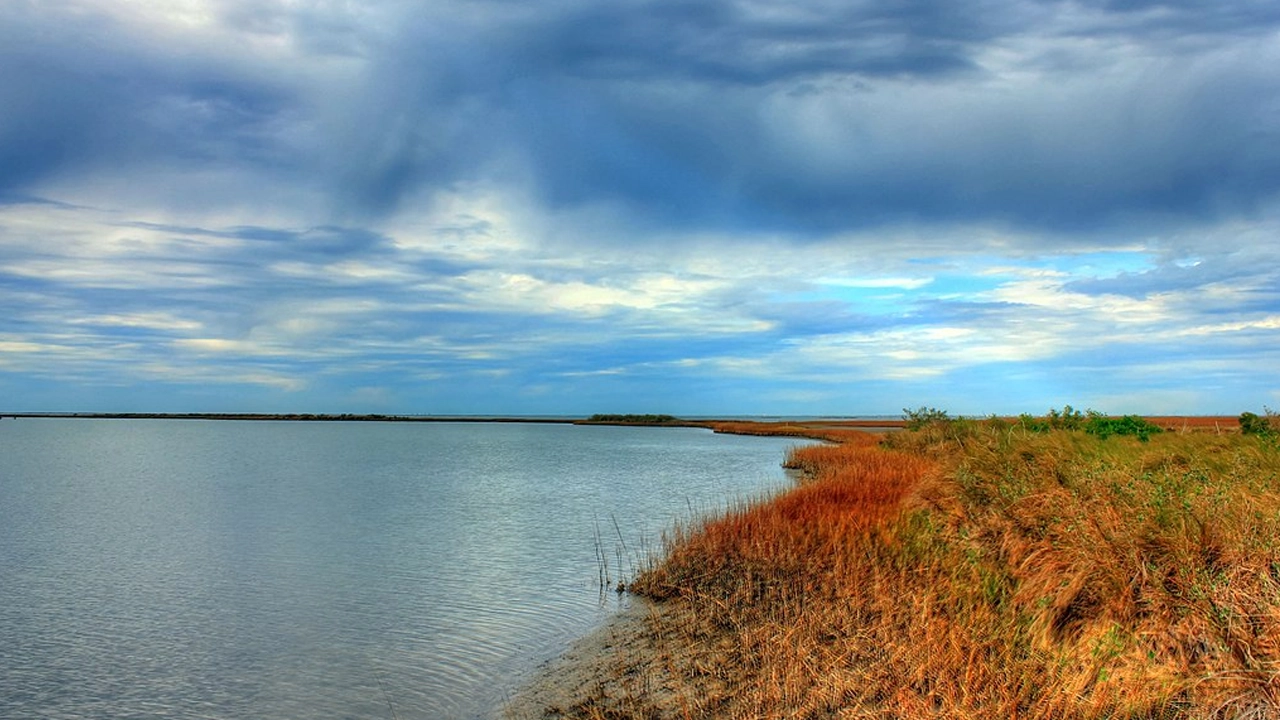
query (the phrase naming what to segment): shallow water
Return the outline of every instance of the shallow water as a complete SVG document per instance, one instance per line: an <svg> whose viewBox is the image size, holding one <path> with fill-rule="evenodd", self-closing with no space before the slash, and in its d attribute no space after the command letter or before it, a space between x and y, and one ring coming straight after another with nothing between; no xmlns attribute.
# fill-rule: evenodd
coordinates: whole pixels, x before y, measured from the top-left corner
<svg viewBox="0 0 1280 720"><path fill-rule="evenodd" d="M600 587L603 553L611 583L629 570L675 520L787 484L780 462L793 439L720 436L703 430L552 425L26 419L0 421L0 718L491 718L532 670L609 616L619 599Z"/></svg>

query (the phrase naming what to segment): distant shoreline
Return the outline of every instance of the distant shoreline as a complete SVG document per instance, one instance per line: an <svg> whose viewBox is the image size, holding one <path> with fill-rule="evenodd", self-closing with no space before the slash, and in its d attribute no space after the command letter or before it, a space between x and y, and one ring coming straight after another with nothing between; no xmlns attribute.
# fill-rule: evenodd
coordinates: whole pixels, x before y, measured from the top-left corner
<svg viewBox="0 0 1280 720"><path fill-rule="evenodd" d="M655 422L619 418L602 420L591 417L488 416L408 415L333 413L223 413L103 412L0 412L0 419L109 419L208 420L316 422L387 422L410 423L506 423L529 424L602 425L637 427L691 427L713 429L726 423L742 422L737 420L700 418L696 419L674 419ZM897 428L903 421L891 419L832 419L805 419L804 424L836 428Z"/></svg>
<svg viewBox="0 0 1280 720"><path fill-rule="evenodd" d="M414 416L371 414L247 413L113 413L79 412L17 413L5 412L0 414L0 419L6 418L45 419L51 418L66 419L150 419L173 420L219 420L323 422L437 422L572 424L582 421L572 418L445 416Z"/></svg>
<svg viewBox="0 0 1280 720"><path fill-rule="evenodd" d="M207 420L315 422L454 423L500 423L523 424L600 425L636 427L690 427L711 429L720 432L735 432L727 428L735 426L741 431L743 423L772 428L767 434L794 434L805 435L822 430L859 429L871 432L902 429L907 423L902 419L870 416L838 418L738 418L671 418L660 421L646 421L644 416L573 417L565 416L487 416L407 415L364 413L246 413L84 412L0 412L0 419L108 419ZM1220 415L1190 416L1153 416L1144 418L1170 431L1198 429L1228 430L1238 428L1238 417ZM794 433L777 432L781 428L796 425ZM809 432L800 432L801 427Z"/></svg>

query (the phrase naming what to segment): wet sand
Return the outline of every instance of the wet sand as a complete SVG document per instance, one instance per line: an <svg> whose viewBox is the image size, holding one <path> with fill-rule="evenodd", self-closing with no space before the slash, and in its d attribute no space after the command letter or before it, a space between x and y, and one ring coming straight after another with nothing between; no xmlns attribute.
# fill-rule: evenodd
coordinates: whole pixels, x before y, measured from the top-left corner
<svg viewBox="0 0 1280 720"><path fill-rule="evenodd" d="M528 683L509 699L498 717L508 720L536 720L565 717L575 708L615 706L619 699L642 688L648 700L658 702L671 697L671 683L661 670L659 660L665 653L655 632L657 616L662 610L658 605L637 597L629 597L627 606L600 628L579 640L565 653L537 669Z"/></svg>

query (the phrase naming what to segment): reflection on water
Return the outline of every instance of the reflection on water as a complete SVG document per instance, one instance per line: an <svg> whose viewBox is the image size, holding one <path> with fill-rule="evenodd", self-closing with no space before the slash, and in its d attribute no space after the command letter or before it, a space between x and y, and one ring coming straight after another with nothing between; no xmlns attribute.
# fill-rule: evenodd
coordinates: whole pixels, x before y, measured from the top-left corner
<svg viewBox="0 0 1280 720"><path fill-rule="evenodd" d="M599 537L613 566L628 562L677 518L785 484L779 460L794 440L719 436L697 429L586 427L552 425L321 423L39 419L0 423L0 717L225 718L461 718L490 716L530 670L606 617L617 598L599 588Z"/></svg>

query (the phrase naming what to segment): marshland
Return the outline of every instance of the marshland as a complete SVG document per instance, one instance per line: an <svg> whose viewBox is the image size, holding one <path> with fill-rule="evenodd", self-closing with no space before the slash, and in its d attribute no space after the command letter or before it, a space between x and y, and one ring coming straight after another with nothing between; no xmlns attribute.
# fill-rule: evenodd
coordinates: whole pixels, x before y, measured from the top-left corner
<svg viewBox="0 0 1280 720"><path fill-rule="evenodd" d="M1260 718L1280 716L1280 423L1271 412L1228 418L1113 417L1066 408L1038 416L962 420L930 407L906 412L901 421L688 422L661 416L600 417L596 422L665 427L496 424L22 418L4 427L5 482L0 485L0 635L7 639L0 671L0 716L55 714L275 717L758 718ZM547 675L535 669L586 633L590 639Z"/></svg>
<svg viewBox="0 0 1280 720"><path fill-rule="evenodd" d="M591 677L533 711L543 717L602 718L1104 718L1264 718L1280 716L1280 428L1274 413L1227 419L1109 417L1068 408L1040 417L956 419L929 407L906 413L906 431L877 435L833 426L719 425L720 431L807 436L829 442L790 450L785 463L803 472L801 482L777 495L668 532L666 549L629 584L648 609L584 660Z"/></svg>

